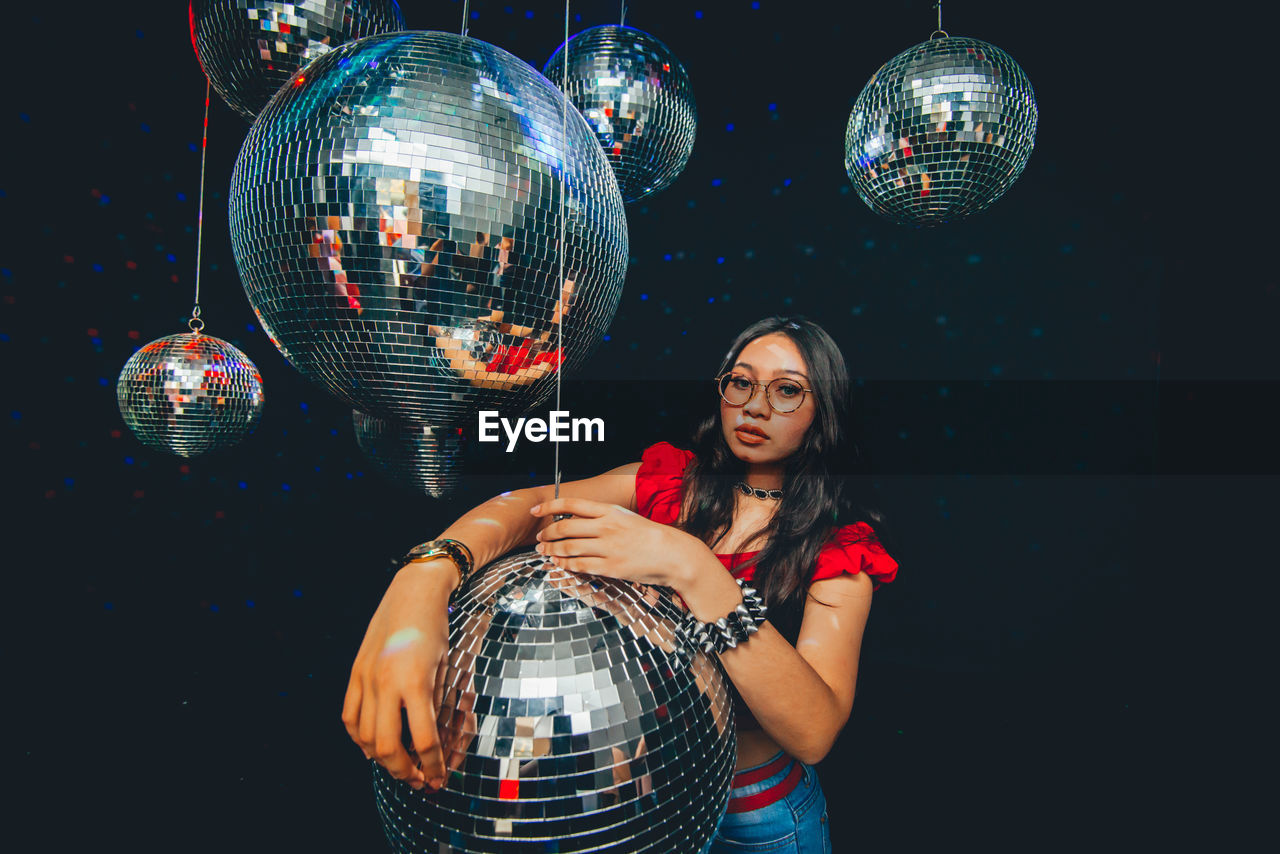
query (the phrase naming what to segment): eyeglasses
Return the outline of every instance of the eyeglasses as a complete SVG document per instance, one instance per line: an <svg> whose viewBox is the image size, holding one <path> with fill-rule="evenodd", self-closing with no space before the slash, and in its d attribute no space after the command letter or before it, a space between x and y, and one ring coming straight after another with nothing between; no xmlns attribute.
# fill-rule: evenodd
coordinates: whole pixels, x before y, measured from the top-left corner
<svg viewBox="0 0 1280 854"><path fill-rule="evenodd" d="M716 378L716 383L721 396L730 406L743 406L753 397L756 387L764 388L767 402L773 410L782 413L792 412L799 408L804 401L806 393L813 390L802 386L794 380L784 377L776 378L768 384L754 381L741 373L727 372Z"/></svg>

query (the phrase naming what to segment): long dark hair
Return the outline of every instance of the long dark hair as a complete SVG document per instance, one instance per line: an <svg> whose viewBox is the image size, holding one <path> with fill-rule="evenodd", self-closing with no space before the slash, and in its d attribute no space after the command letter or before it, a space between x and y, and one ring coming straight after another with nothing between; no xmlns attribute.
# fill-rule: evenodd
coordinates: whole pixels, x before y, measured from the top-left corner
<svg viewBox="0 0 1280 854"><path fill-rule="evenodd" d="M814 571L820 550L839 527L863 520L879 531L884 515L855 501L844 478L857 467L859 452L846 433L850 411L850 382L845 360L837 344L823 328L801 315L769 317L750 325L735 338L715 375L731 369L748 343L767 334L783 333L794 342L804 359L817 412L799 450L785 461L782 499L770 522L750 536L748 546L763 536L768 537L763 550L740 566L756 565L754 581L769 608L768 620L794 643L803 615L808 583ZM746 475L746 463L735 456L723 435L718 396L716 411L696 425L691 442L694 453L683 480L682 500L688 500L688 516L680 527L715 548L731 528L737 493L734 484Z"/></svg>

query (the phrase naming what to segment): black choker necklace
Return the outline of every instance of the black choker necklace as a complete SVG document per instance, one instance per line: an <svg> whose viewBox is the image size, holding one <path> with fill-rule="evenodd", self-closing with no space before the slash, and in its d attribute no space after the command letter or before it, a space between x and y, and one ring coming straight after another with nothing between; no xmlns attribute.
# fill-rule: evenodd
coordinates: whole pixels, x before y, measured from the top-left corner
<svg viewBox="0 0 1280 854"><path fill-rule="evenodd" d="M753 496L760 499L765 499L782 500L783 494L781 489L766 490L754 487L742 481L738 481L735 485L737 489L745 495Z"/></svg>

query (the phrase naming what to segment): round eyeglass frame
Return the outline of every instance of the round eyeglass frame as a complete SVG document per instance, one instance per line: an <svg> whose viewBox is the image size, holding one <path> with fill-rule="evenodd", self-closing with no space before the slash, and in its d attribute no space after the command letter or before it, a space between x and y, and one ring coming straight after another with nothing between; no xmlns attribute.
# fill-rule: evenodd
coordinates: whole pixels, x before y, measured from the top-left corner
<svg viewBox="0 0 1280 854"><path fill-rule="evenodd" d="M788 377L777 377L768 383L753 381L741 374L736 375L753 384L749 397L741 403L734 403L725 397L723 385L724 378L736 374L731 369L716 377L714 381L719 395L726 404L736 407L745 406L754 396L756 386L764 389L766 401L773 410L784 414L796 411L802 406L807 395L813 389L800 385L798 381ZM775 405L770 392L771 387L783 380L795 384L801 388L802 394L792 409L781 408Z"/></svg>

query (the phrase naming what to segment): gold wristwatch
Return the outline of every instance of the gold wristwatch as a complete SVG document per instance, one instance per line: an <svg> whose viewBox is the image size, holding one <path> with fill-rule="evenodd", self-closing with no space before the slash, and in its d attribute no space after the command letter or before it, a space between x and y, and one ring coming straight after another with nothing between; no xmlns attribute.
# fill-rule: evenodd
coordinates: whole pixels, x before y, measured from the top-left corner
<svg viewBox="0 0 1280 854"><path fill-rule="evenodd" d="M463 587L474 570L474 558L469 548L458 540L445 538L433 540L419 544L408 551L400 561L400 569L412 562L422 561L442 556L451 560L456 566L460 575L459 590Z"/></svg>

